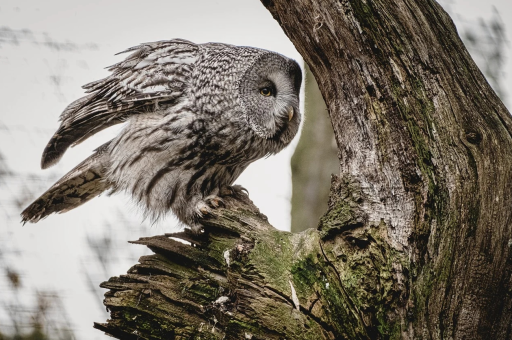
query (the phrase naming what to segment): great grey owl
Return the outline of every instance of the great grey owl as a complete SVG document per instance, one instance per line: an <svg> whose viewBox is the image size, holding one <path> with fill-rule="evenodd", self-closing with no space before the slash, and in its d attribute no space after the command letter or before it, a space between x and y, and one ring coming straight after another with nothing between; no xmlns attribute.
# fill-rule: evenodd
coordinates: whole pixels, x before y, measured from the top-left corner
<svg viewBox="0 0 512 340"><path fill-rule="evenodd" d="M96 133L115 124L127 122L126 126L118 136L98 148L95 153L73 169L22 212L22 222L36 222L54 212L65 212L82 204L105 191L126 191L141 205L146 215L155 220L172 210L181 221L196 230L200 227L198 220L227 189L240 190L230 186L251 162L268 155L275 154L288 145L297 132L301 118L299 107L299 92L302 79L300 67L295 61L276 53L261 49L217 43L196 44L185 40L177 39L143 44L124 51L132 53L123 61L110 67L111 76L85 85L87 95L70 104L61 115L61 125L44 150L41 166L47 168L58 162L68 147L76 145Z"/></svg>

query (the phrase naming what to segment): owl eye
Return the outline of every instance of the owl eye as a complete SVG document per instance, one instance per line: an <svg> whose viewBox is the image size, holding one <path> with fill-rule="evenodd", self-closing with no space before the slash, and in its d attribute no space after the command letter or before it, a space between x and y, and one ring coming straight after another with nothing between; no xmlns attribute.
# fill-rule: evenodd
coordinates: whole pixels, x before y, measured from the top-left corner
<svg viewBox="0 0 512 340"><path fill-rule="evenodd" d="M266 97L273 95L273 89L270 87L265 87L260 89L260 94Z"/></svg>

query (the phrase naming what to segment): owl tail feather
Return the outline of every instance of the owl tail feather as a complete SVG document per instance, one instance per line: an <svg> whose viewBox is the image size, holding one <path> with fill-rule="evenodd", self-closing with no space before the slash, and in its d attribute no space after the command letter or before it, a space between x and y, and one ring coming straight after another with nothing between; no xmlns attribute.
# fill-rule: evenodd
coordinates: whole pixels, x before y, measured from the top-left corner
<svg viewBox="0 0 512 340"><path fill-rule="evenodd" d="M73 209L81 205L100 194L112 186L105 178L105 166L109 156L106 152L109 142L96 149L95 153L74 168L64 176L42 195L37 199L21 213L22 223L30 222L35 223L53 213L62 213Z"/></svg>

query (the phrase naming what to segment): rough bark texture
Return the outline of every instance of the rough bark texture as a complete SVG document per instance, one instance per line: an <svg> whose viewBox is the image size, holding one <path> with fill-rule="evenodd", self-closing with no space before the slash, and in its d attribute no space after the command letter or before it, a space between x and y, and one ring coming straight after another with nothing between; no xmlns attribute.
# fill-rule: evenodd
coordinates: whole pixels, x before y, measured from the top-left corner
<svg viewBox="0 0 512 340"><path fill-rule="evenodd" d="M263 2L309 64L327 104L340 154L341 176L333 176L328 212L322 217L318 229L295 234L273 230L252 205L234 200L205 221L207 233L196 236L188 234L175 235L193 243L190 247L163 236L140 240L157 254L144 258L126 275L102 284L109 290L104 301L113 319L97 327L122 339L202 338L209 339L512 339L512 315L512 122L509 113L484 79L458 37L452 21L436 2L428 0L264 0ZM223 254L229 254L229 265Z"/></svg>
<svg viewBox="0 0 512 340"><path fill-rule="evenodd" d="M338 316L352 321L356 319L336 301L336 306L330 306L330 295L336 296L342 288L338 276L323 254L318 234L313 228L298 235L274 229L246 196L234 199L225 198L226 209L219 208L204 222L207 232L198 235L190 232L164 235L141 239L133 243L148 246L156 254L140 258L140 263L131 268L126 275L112 278L100 286L110 290L105 295L104 303L112 315L106 324L95 324L95 327L119 339L325 339L333 339L335 334L343 331L344 325L337 325ZM335 313L328 312L330 308L334 308ZM185 244L175 239L191 243Z"/></svg>
<svg viewBox="0 0 512 340"><path fill-rule="evenodd" d="M327 211L327 204L330 186L330 174L338 174L340 166L337 155L338 151L331 122L328 115L326 106L314 77L306 63L305 67L305 96L304 123L301 131L300 138L291 160L292 181L291 216L291 232L299 232L311 228L317 228L320 217Z"/></svg>

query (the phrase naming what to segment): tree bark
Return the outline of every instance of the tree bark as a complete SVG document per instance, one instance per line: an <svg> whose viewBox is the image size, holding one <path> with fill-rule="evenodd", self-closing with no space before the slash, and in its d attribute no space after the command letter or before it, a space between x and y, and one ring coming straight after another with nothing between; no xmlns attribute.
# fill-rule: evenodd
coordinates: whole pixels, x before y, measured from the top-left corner
<svg viewBox="0 0 512 340"><path fill-rule="evenodd" d="M327 213L321 219L318 229L295 234L275 231L245 197L228 201L227 209L219 209L205 221L206 231L203 235L180 234L175 236L191 242L193 247L162 236L139 240L157 253L143 259L125 275L102 284L107 289L105 303L113 319L95 326L121 339L205 338L211 339L512 339L512 120L507 111L465 49L450 18L436 2L428 0L262 0L310 66L326 102L339 150L341 174L333 177Z"/></svg>

